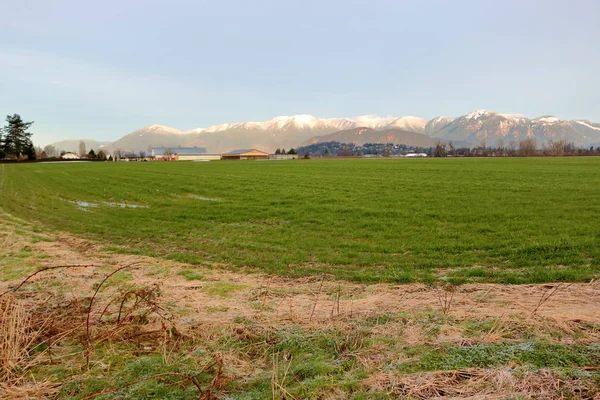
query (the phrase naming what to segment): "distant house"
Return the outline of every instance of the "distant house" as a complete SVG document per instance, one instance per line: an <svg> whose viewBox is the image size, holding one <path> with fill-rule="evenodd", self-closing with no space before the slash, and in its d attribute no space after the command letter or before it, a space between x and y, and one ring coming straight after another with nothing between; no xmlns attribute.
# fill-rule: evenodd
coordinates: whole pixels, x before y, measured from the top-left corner
<svg viewBox="0 0 600 400"><path fill-rule="evenodd" d="M242 149L236 150L222 155L222 160L248 160L265 159L269 159L269 154L265 152L255 149Z"/></svg>
<svg viewBox="0 0 600 400"><path fill-rule="evenodd" d="M269 159L274 160L283 160L298 159L298 154L289 154L285 153L287 154L271 154L269 155Z"/></svg>
<svg viewBox="0 0 600 400"><path fill-rule="evenodd" d="M213 153L207 153L206 148L200 147L174 147L170 148L160 147L152 148L152 157L156 160L186 161L209 160L221 160L221 154Z"/></svg>
<svg viewBox="0 0 600 400"><path fill-rule="evenodd" d="M60 156L61 159L71 160L80 159L80 157L74 153L72 153L68 152L70 153L66 153Z"/></svg>

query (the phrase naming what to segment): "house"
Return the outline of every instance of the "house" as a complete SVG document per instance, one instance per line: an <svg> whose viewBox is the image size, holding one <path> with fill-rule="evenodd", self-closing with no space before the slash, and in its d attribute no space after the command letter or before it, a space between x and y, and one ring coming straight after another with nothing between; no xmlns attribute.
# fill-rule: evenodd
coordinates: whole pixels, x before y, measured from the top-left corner
<svg viewBox="0 0 600 400"><path fill-rule="evenodd" d="M427 154L425 153L409 153L408 155L407 153L405 157L412 157L410 158L419 157L427 157Z"/></svg>
<svg viewBox="0 0 600 400"><path fill-rule="evenodd" d="M283 160L298 159L298 154L289 154L285 153L287 154L271 154L269 155L269 159L274 160Z"/></svg>
<svg viewBox="0 0 600 400"><path fill-rule="evenodd" d="M60 156L61 159L72 160L77 160L81 158L77 155L69 152L70 153L66 153Z"/></svg>
<svg viewBox="0 0 600 400"><path fill-rule="evenodd" d="M255 149L242 149L236 150L222 155L222 160L250 160L265 159L269 159L269 154L265 152Z"/></svg>
<svg viewBox="0 0 600 400"><path fill-rule="evenodd" d="M119 161L136 161L145 160L147 156L145 152L127 152L119 154Z"/></svg>
<svg viewBox="0 0 600 400"><path fill-rule="evenodd" d="M200 147L174 147L170 148L158 147L156 148L152 148L152 157L156 160L187 161L210 160L221 160L221 154L213 153L207 153L206 148Z"/></svg>

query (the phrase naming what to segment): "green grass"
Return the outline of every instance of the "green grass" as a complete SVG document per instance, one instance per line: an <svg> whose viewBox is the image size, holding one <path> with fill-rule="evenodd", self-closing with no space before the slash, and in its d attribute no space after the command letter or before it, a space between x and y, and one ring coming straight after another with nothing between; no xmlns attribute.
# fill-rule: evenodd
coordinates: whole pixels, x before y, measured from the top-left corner
<svg viewBox="0 0 600 400"><path fill-rule="evenodd" d="M215 265L225 264L235 269L255 270L292 276L327 273L339 278L365 282L387 281L392 282L430 281L441 277L453 281L528 283L555 281L585 281L599 276L600 265L600 157L574 158L381 160L321 160L274 162L23 164L0 166L0 206L21 218L102 242L107 246L122 245L119 251L156 256L194 264ZM144 205L149 208L113 208L108 202ZM81 211L75 201L94 203L99 206ZM222 199L218 201L203 201L190 195Z"/></svg>
<svg viewBox="0 0 600 400"><path fill-rule="evenodd" d="M206 285L202 290L209 295L214 297L218 296L223 297L228 297L234 292L246 288L246 285L235 284L227 282L217 282Z"/></svg>
<svg viewBox="0 0 600 400"><path fill-rule="evenodd" d="M425 346L413 347L410 352L420 356L417 360L407 362L398 366L399 371L407 373L426 371L454 370L468 368L489 368L511 364L525 366L531 368L573 368L600 365L600 348L597 344L589 345L569 345L534 342L500 342L489 344L484 343L467 347L449 346L445 348L436 348Z"/></svg>
<svg viewBox="0 0 600 400"><path fill-rule="evenodd" d="M204 276L196 271L189 269L180 270L177 274L185 279L189 281L194 280L200 280L204 279Z"/></svg>

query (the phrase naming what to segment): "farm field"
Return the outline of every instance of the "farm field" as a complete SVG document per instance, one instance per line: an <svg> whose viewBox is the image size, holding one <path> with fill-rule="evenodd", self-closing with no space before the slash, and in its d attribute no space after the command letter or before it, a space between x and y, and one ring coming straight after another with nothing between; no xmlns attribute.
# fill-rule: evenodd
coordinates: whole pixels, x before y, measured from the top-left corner
<svg viewBox="0 0 600 400"><path fill-rule="evenodd" d="M536 159L319 160L274 162L148 163L79 163L0 165L0 398L104 399L425 399L591 399L600 394L600 318L599 241L600 158L558 158Z"/></svg>
<svg viewBox="0 0 600 400"><path fill-rule="evenodd" d="M600 158L581 158L376 160L317 160L280 162L142 163L91 163L0 165L0 206L10 213L39 223L41 229L57 229L104 244L106 250L157 257L194 264L299 277L325 273L333 277L358 282L428 282L442 279L452 282L536 283L558 281L590 281L600 272Z"/></svg>
<svg viewBox="0 0 600 400"><path fill-rule="evenodd" d="M96 244L64 233L40 232L37 224L0 213L0 398L5 399L256 399L499 399L592 399L600 393L600 310L598 306L600 282L533 285L471 284L453 285L398 284L365 284L326 280L321 276L290 278L254 273L240 273L143 256L109 253ZM22 283L35 271L41 272Z"/></svg>

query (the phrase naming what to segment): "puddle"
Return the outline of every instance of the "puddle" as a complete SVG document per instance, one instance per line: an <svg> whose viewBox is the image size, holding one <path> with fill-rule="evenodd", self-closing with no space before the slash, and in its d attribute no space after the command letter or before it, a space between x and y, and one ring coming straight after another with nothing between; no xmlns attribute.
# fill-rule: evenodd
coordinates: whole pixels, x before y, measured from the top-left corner
<svg viewBox="0 0 600 400"><path fill-rule="evenodd" d="M102 203L110 207L121 208L135 208L149 208L148 206L136 204L126 203L106 202Z"/></svg>
<svg viewBox="0 0 600 400"><path fill-rule="evenodd" d="M90 208L96 208L100 205L99 204L86 202L82 201L68 201L68 202L76 205L79 210L86 211L86 212L89 211Z"/></svg>
<svg viewBox="0 0 600 400"><path fill-rule="evenodd" d="M134 208L132 209L141 208L145 208L145 209L149 208L148 206L136 204L125 203L109 202L93 203L81 201L64 200L70 203L76 205L77 209L88 212L93 208L98 208L101 204L109 207L118 208Z"/></svg>
<svg viewBox="0 0 600 400"><path fill-rule="evenodd" d="M212 201L219 202L223 199L219 198L213 198L190 194L189 197L199 200L206 201Z"/></svg>

